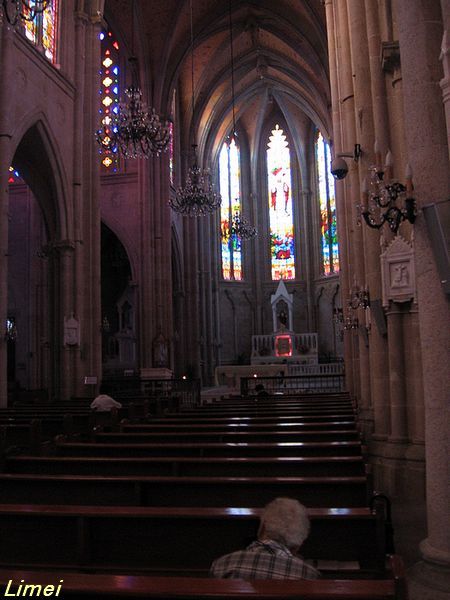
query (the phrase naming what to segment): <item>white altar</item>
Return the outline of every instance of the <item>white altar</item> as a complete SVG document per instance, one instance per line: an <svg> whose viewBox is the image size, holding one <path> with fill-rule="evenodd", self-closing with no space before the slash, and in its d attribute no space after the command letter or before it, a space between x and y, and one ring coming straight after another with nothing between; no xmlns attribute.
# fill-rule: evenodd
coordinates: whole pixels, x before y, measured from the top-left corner
<svg viewBox="0 0 450 600"><path fill-rule="evenodd" d="M273 333L261 335L252 335L251 365L257 365L272 364L276 365L285 364L318 364L318 344L317 333L308 333L298 334L293 331L293 294L288 292L283 280L281 280L275 293L271 297L271 301L273 321Z"/></svg>

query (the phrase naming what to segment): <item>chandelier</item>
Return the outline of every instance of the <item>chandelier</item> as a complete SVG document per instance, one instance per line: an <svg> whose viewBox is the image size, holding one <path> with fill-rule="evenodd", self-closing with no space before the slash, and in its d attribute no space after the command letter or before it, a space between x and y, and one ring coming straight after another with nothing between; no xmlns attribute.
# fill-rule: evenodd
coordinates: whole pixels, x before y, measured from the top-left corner
<svg viewBox="0 0 450 600"><path fill-rule="evenodd" d="M375 144L376 165L370 166L370 188L365 178L362 188L362 203L360 207L361 215L369 227L379 229L387 223L392 232L396 234L402 221L406 220L413 224L416 217L416 211L415 200L412 196L413 188L411 167L407 164L405 175L405 185L392 178L393 161L392 154L389 150L386 156L384 169L382 168L377 143Z"/></svg>
<svg viewBox="0 0 450 600"><path fill-rule="evenodd" d="M134 0L132 6L132 55L129 59L130 69L132 76L132 84L125 89L126 100L119 102L117 114L107 114L102 120L102 126L96 133L97 140L101 147L114 153L119 153L126 158L148 158L152 155L158 156L169 147L170 135L169 122L163 123L153 107L150 111L142 99L142 91L138 83L138 76L137 59L134 55Z"/></svg>
<svg viewBox="0 0 450 600"><path fill-rule="evenodd" d="M25 21L33 21L38 14L42 14L50 2L50 0L2 0L3 11L7 20L11 25L15 26L20 18Z"/></svg>
<svg viewBox="0 0 450 600"><path fill-rule="evenodd" d="M221 201L221 197L219 193L215 192L209 171L203 169L198 165L196 150L197 146L194 141L192 145L193 151L193 164L189 169L186 178L185 186L177 189L175 196L169 199L169 205L174 211L186 216L204 216L219 208ZM192 127L194 127L195 119L194 70L194 47L193 24L193 15L192 0L190 0L190 24L191 66L191 79Z"/></svg>
<svg viewBox="0 0 450 600"><path fill-rule="evenodd" d="M222 230L222 235L223 239L229 239L233 237L238 237L242 240L248 240L254 238L257 234L257 229L249 223L247 219L243 218L238 211L236 211L228 227L224 226Z"/></svg>
<svg viewBox="0 0 450 600"><path fill-rule="evenodd" d="M204 216L210 213L219 207L221 200L220 194L214 191L209 171L201 169L198 165L196 155L196 144L192 145L194 157L193 164L189 169L184 187L179 187L176 193L175 197L170 198L169 203L170 207L175 211L185 216Z"/></svg>

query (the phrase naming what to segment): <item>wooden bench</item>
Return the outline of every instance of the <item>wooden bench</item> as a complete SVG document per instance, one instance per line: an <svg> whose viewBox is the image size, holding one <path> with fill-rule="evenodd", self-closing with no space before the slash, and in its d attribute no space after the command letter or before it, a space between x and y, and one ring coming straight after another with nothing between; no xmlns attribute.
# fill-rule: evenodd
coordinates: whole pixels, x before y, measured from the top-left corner
<svg viewBox="0 0 450 600"><path fill-rule="evenodd" d="M7 474L2 473L0 477L0 502L5 503L24 503L30 500L31 489L34 503L71 503L83 505L179 506L181 501L185 506L256 506L264 504L279 496L287 496L296 498L307 506L316 507L360 507L368 505L369 493L367 478L363 476L345 477L186 477L61 475Z"/></svg>
<svg viewBox="0 0 450 600"><path fill-rule="evenodd" d="M52 566L56 568L79 569L94 571L103 569L160 574L177 574L206 575L213 560L219 556L245 547L256 538L261 509L245 508L160 508L118 507L39 505L0 505L0 527L7 544L0 545L0 565L4 567ZM371 513L367 508L353 509L309 509L311 532L300 553L307 559L317 561L319 567L329 561L354 563L352 571L346 575L383 575L385 568L385 548L383 515ZM332 574L339 570L339 565L335 564Z"/></svg>
<svg viewBox="0 0 450 600"><path fill-rule="evenodd" d="M255 457L251 458L237 457L222 457L204 458L180 456L166 457L117 457L113 460L105 457L40 457L39 456L10 456L5 460L4 471L12 473L119 475L207 476L231 476L244 477L272 475L281 477L292 476L363 476L366 472L366 466L362 456L300 457Z"/></svg>
<svg viewBox="0 0 450 600"><path fill-rule="evenodd" d="M87 600L97 600L104 598L111 600L136 600L140 599L161 600L228 600L232 599L271 600L355 600L406 600L403 571L398 568L384 579L367 580L265 581L222 580L188 577L166 577L134 576L118 577L114 575L40 571L10 570L0 571L1 588L5 589L10 580L16 583L22 581L44 586L51 584L57 586L62 579L62 598L73 598Z"/></svg>
<svg viewBox="0 0 450 600"><path fill-rule="evenodd" d="M277 430L255 431L237 431L215 432L206 431L160 432L134 432L96 433L93 438L93 442L119 444L148 443L168 444L173 443L262 443L275 442L342 441L359 440L360 436L357 430L353 429L327 430L297 430L283 431Z"/></svg>
<svg viewBox="0 0 450 600"><path fill-rule="evenodd" d="M158 422L152 421L145 423L130 424L124 421L120 425L120 431L129 433L166 432L172 432L193 431L197 432L205 431L212 432L219 431L223 432L228 431L257 431L278 430L282 431L319 429L324 430L332 430L351 429L356 427L356 422L353 418L352 420L334 421L304 421L300 420L288 421L278 421L258 422L246 421L242 422L238 421L221 423L214 422L210 423L200 422L193 423L180 421L172 422L168 421L164 422Z"/></svg>
<svg viewBox="0 0 450 600"><path fill-rule="evenodd" d="M184 415L181 413L167 413L161 418L148 417L148 424L175 424L179 423L188 424L236 424L247 423L251 424L300 422L303 423L319 423L355 421L355 415L352 413L341 415L276 415L272 416L256 415L249 416L241 415L213 416L205 415L207 416Z"/></svg>
<svg viewBox="0 0 450 600"><path fill-rule="evenodd" d="M132 444L74 443L59 440L56 449L58 455L65 456L97 456L122 457L131 456L135 457L142 456L200 456L204 457L223 456L243 456L248 457L261 456L338 456L361 455L363 451L361 441L298 442L250 443L170 443L163 444L155 443Z"/></svg>

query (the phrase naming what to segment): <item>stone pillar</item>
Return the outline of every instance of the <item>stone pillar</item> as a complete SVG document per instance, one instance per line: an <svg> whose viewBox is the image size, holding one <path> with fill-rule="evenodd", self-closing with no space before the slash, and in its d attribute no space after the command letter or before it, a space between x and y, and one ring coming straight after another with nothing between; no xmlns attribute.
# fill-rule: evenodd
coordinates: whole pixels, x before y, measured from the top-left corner
<svg viewBox="0 0 450 600"><path fill-rule="evenodd" d="M8 182L9 168L12 158L11 140L12 136L8 94L6 85L0 85L0 92L0 407L7 407L7 342L4 336L7 315L8 303L8 217L9 199ZM13 30L9 27L0 7L0 81L11 81L10 57Z"/></svg>
<svg viewBox="0 0 450 600"><path fill-rule="evenodd" d="M442 91L444 108L446 117L447 139L447 144L450 152L450 30L446 29L443 36L440 59L441 57L444 73L444 77L441 79L440 84ZM445 4L445 0L443 0L443 7ZM446 9L450 11L449 7Z"/></svg>
<svg viewBox="0 0 450 600"><path fill-rule="evenodd" d="M450 380L448 367L450 342L450 305L443 292L432 251L429 236L423 216L419 213L414 229L417 291L418 298L425 407L426 475L428 536L421 544L423 561L411 569L410 596L413 600L448 600L450 596L450 525L449 444L450 434L449 401ZM448 197L450 180L444 109L439 83L442 79L442 65L439 60L442 35L441 3L436 0L424 3L420 0L411 0L407 3L398 0L393 4L398 25L403 79L405 128L409 162L414 173L415 195L419 207L433 199L439 200Z"/></svg>
<svg viewBox="0 0 450 600"><path fill-rule="evenodd" d="M368 65L370 72L370 100L368 96L369 86L363 84L360 91L362 95L360 108L364 111L362 121L364 145L361 163L360 182L368 175L368 169L374 160L373 149L375 138L382 148L388 146L389 129L385 79L380 63L381 34L380 33L378 0L365 0L366 28L369 59ZM371 327L369 335L370 345L370 380L375 435L383 439L387 434L388 421L387 416L388 396L389 392L386 365L387 344L385 338L380 332L373 314L371 314ZM364 240L366 279L372 301L381 299L380 254L379 232L371 230L362 223ZM372 120L367 114L372 114Z"/></svg>
<svg viewBox="0 0 450 600"><path fill-rule="evenodd" d="M405 442L407 438L407 426L405 396L405 378L403 334L402 321L403 315L401 310L392 302L387 313L388 335L389 386L390 398L390 432L389 441L394 442Z"/></svg>

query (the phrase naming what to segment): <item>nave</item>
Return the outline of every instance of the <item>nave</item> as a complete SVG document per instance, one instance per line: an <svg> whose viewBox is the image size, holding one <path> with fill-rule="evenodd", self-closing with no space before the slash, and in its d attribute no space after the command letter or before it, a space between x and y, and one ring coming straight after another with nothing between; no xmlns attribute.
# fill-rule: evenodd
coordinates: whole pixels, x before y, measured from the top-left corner
<svg viewBox="0 0 450 600"><path fill-rule="evenodd" d="M25 407L1 411L3 450L0 503L0 525L4 542L0 549L0 580L47 585L62 581L62 597L102 598L217 598L278 598L388 600L407 600L401 558L394 555L393 541L384 498L373 495L372 483L353 403L346 393L229 398L201 406L184 406L175 402L159 417L148 413L148 401L138 398L123 398L123 408L104 414L94 414L78 400L54 408L34 407L28 440L15 428L32 416ZM293 582L214 580L207 577L211 562L220 555L245 547L255 536L262 507L278 496L294 497L307 506L312 530L301 551L303 556L318 566L324 576L322 580ZM67 428L54 436L55 421Z"/></svg>

